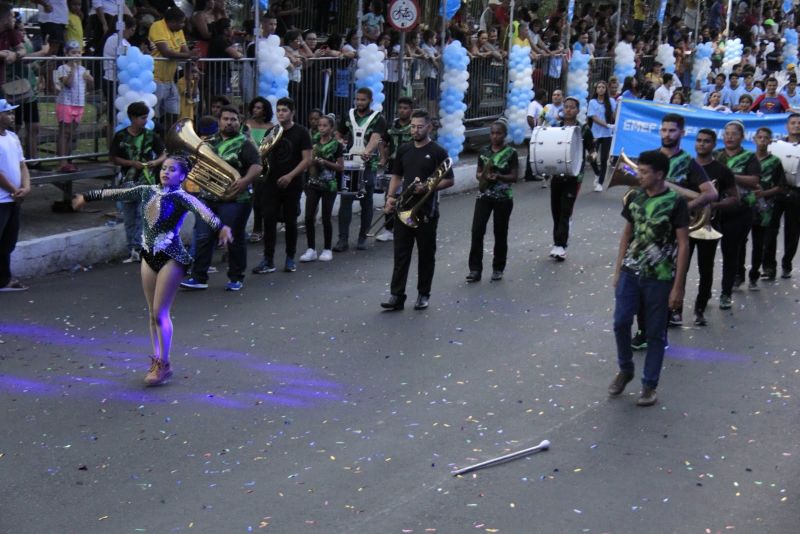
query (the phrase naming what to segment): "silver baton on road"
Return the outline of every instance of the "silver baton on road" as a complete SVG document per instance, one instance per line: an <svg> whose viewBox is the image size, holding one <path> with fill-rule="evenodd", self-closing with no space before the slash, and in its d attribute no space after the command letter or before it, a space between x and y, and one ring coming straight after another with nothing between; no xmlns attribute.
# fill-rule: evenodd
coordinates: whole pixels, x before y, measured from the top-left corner
<svg viewBox="0 0 800 534"><path fill-rule="evenodd" d="M488 460L450 472L455 476L460 475L486 467L492 466L519 458L524 457L537 452L548 450L550 446L550 442L547 440L543 440L539 445L515 452L510 453L493 459Z"/></svg>

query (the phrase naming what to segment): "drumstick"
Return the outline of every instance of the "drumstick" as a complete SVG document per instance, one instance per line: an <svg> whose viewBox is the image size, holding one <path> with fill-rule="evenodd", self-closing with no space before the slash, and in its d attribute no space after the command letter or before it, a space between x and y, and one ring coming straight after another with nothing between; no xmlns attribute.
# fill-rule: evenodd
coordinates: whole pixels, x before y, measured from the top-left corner
<svg viewBox="0 0 800 534"><path fill-rule="evenodd" d="M452 475L456 476L468 473L482 468L496 465L519 458L524 457L537 452L548 450L550 446L550 442L545 439L539 445L508 454L453 471L450 471Z"/></svg>

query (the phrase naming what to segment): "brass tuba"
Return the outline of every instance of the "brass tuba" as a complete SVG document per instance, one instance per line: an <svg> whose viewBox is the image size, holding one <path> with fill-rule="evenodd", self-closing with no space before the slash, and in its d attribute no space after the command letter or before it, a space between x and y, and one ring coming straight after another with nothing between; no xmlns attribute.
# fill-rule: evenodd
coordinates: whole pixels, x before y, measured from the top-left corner
<svg viewBox="0 0 800 534"><path fill-rule="evenodd" d="M262 140L258 148L260 155L263 169L261 175L261 176L265 178L269 176L270 167L268 155L270 152L277 144L280 140L283 134L283 127L279 124L274 126Z"/></svg>
<svg viewBox="0 0 800 534"><path fill-rule="evenodd" d="M438 185L452 167L452 159L448 157L441 163L430 177L426 180L424 184L427 190L422 197L417 198L414 192L416 185L422 183L418 177L403 193L397 204L398 218L404 224L412 228L417 228L421 223L425 222L425 216L420 215L420 211L430 196L436 189Z"/></svg>
<svg viewBox="0 0 800 534"><path fill-rule="evenodd" d="M189 156L192 167L186 179L196 184L204 190L224 200L229 200L236 195L230 191L231 185L237 180L241 178L239 172L217 154L211 145L201 139L196 133L191 119L185 118L177 122L166 134L165 145L170 152L186 152Z"/></svg>
<svg viewBox="0 0 800 534"><path fill-rule="evenodd" d="M689 236L699 240L717 240L723 235L711 226L711 206L705 206L699 210L693 210L690 215ZM628 186L632 188L639 186L638 171L638 165L628 158L624 151L621 151L618 161L612 172L608 186L609 188L620 185ZM701 194L667 181L666 182L667 187L689 200L696 198ZM625 199L634 190L632 189L625 195Z"/></svg>
<svg viewBox="0 0 800 534"><path fill-rule="evenodd" d="M478 177L479 181L479 190L481 193L485 192L488 188L490 184L489 178L494 172L494 167L491 156L485 163L481 172Z"/></svg>

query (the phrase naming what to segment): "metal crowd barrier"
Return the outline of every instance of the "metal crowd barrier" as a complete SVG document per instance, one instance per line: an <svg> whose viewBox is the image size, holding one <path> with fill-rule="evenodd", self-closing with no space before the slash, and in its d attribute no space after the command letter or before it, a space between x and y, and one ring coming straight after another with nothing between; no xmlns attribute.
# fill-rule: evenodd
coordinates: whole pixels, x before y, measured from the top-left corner
<svg viewBox="0 0 800 534"><path fill-rule="evenodd" d="M103 71L102 66L103 58L93 57L80 57L80 64L93 76L93 84L86 87L83 116L74 130L71 147L67 148L67 155L57 155L57 144L59 136L59 122L56 115L56 107L59 90L54 79L54 74L58 67L75 58L50 56L46 57L25 58L20 62L6 66L6 80L27 79L32 89L29 97L16 103L20 104L15 113L16 130L23 145L24 153L30 162L57 162L69 159L95 159L107 156L108 148L105 131L98 132L98 126L108 125L109 113L102 90Z"/></svg>

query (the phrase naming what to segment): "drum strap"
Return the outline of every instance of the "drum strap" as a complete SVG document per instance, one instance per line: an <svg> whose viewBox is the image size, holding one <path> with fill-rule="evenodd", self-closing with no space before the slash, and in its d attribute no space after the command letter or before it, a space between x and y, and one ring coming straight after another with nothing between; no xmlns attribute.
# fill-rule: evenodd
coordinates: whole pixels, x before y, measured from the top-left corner
<svg viewBox="0 0 800 534"><path fill-rule="evenodd" d="M360 123L359 123L355 114L355 108L349 110L350 125L352 132L352 145L348 153L352 155L362 154L367 146L364 138L367 130L375 117L379 115L380 111L374 111Z"/></svg>

